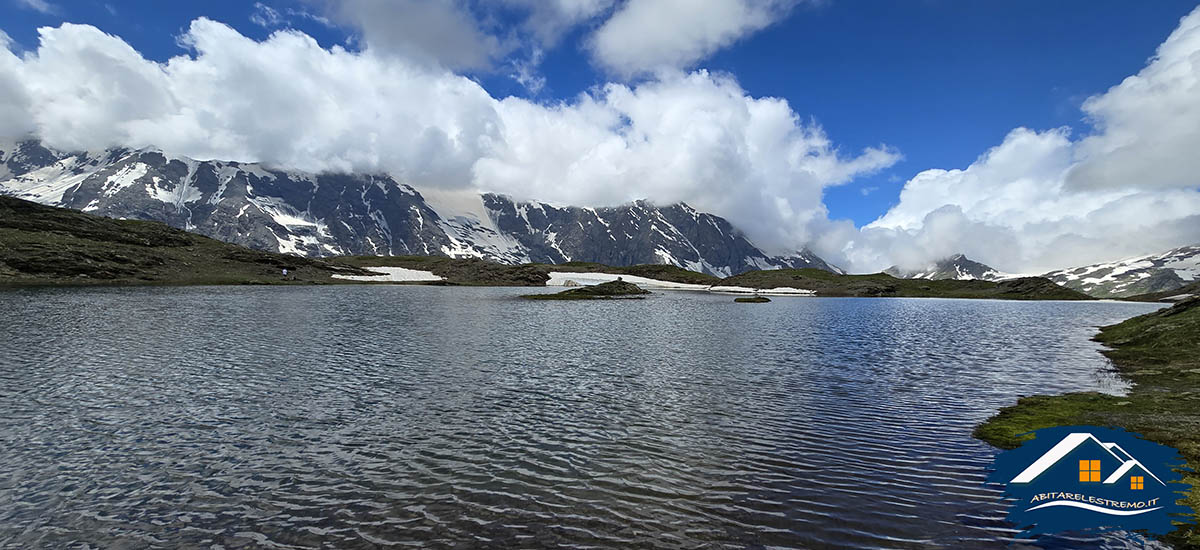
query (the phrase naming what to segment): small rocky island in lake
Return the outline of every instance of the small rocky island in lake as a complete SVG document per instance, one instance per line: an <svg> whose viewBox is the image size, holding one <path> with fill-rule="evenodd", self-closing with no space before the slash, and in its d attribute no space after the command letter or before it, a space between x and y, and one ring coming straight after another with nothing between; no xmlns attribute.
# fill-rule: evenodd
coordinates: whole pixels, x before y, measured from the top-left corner
<svg viewBox="0 0 1200 550"><path fill-rule="evenodd" d="M626 282L618 278L617 280L595 285L572 288L555 294L543 294L523 295L522 298L541 300L581 300L604 299L640 299L651 292L643 289L632 283Z"/></svg>
<svg viewBox="0 0 1200 550"><path fill-rule="evenodd" d="M756 295L751 297L738 297L734 299L734 302L741 303L766 303L772 301L768 298L760 295Z"/></svg>

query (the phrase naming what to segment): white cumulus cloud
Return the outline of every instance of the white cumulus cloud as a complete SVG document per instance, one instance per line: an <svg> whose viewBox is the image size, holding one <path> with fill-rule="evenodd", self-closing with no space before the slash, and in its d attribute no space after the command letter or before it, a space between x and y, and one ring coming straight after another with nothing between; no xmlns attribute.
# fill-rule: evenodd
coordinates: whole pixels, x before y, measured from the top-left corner
<svg viewBox="0 0 1200 550"><path fill-rule="evenodd" d="M1185 17L1144 69L1104 93L1088 99L1082 107L1095 132L1075 139L1065 128L1038 132L1020 127L964 170L924 170L906 183L896 206L858 233L835 227L824 238L822 251L860 271L877 270L894 263L913 268L958 252L1003 270L1030 273L1159 251L1172 247L1200 242L1200 105L1200 13L1200 8Z"/></svg>
<svg viewBox="0 0 1200 550"><path fill-rule="evenodd" d="M122 40L90 26L69 24L40 30L40 46L20 59L6 50L0 58L0 92L8 109L0 113L14 122L3 131L31 130L52 146L64 149L95 149L113 145L152 146L193 157L262 162L309 171L386 171L418 186L472 188L555 202L599 206L643 198L664 203L682 200L726 216L764 244L781 251L802 246L826 218L821 189L894 164L899 155L884 146L849 155L837 149L818 125L804 122L784 99L751 97L732 77L704 72L672 72L636 86L609 84L564 102L542 103L514 97L496 99L472 80L439 67L372 50L323 49L313 38L296 31L277 31L264 41L255 41L218 22L198 18L179 40L193 51L162 64L147 60Z"/></svg>
<svg viewBox="0 0 1200 550"><path fill-rule="evenodd" d="M553 46L565 32L575 26L595 18L608 11L614 4L615 0L505 0L509 5L527 10L528 16L524 24L539 41L543 47Z"/></svg>
<svg viewBox="0 0 1200 550"><path fill-rule="evenodd" d="M666 203L685 201L701 209L725 215L765 245L781 249L799 246L813 236L812 225L827 217L820 195L826 186L846 183L856 176L890 166L899 159L897 152L882 146L849 156L840 154L819 126L804 124L785 100L750 97L732 78L702 72L674 73L636 87L612 83L571 103L549 107L512 97L499 102L503 136L491 153L475 165L475 181L481 188L568 204L616 204L643 197Z"/></svg>
<svg viewBox="0 0 1200 550"><path fill-rule="evenodd" d="M377 52L400 56L408 60L438 65L452 69L489 69L494 60L509 49L500 39L486 30L466 0L314 0L324 5L332 20L359 29L367 46Z"/></svg>
<svg viewBox="0 0 1200 550"><path fill-rule="evenodd" d="M704 2L689 0L629 0L592 35L590 49L599 64L616 74L628 77L668 69L687 68L743 37L768 26L789 12L798 0L715 0Z"/></svg>
<svg viewBox="0 0 1200 550"><path fill-rule="evenodd" d="M261 162L308 171L388 172L419 187L474 189L566 204L601 206L642 198L661 203L682 201L726 217L771 251L781 252L808 244L828 259L856 271L875 271L896 263L911 268L959 252L1006 271L1032 273L1200 242L1200 138L1200 9L1185 18L1142 71L1083 104L1092 131L1076 136L1066 129L1017 129L965 169L923 171L907 181L895 207L861 230L846 220L830 220L822 199L823 190L894 165L900 153L884 145L860 151L840 151L820 126L801 117L785 99L752 96L730 75L657 67L652 78L634 84L608 83L564 101L542 102L515 97L495 98L473 80L451 70L448 63L368 45L360 51L321 47L313 38L292 29L277 32L257 42L220 23L198 18L178 40L191 50L162 64L148 60L122 40L85 24L40 29L39 48L16 56L7 38L0 34L0 134L32 133L61 149L155 146L187 156ZM633 6L581 1L577 12L582 20Z"/></svg>

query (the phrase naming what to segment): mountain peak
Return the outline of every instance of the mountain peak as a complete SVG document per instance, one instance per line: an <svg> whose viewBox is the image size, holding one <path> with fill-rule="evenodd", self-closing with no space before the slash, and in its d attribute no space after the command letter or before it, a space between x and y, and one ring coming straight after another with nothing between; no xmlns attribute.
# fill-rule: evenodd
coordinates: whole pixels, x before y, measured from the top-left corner
<svg viewBox="0 0 1200 550"><path fill-rule="evenodd" d="M811 267L841 272L806 249L791 256L768 256L721 216L699 212L683 202L660 207L645 199L614 207L586 208L516 200L503 195L462 190L427 189L424 193L385 175L316 174L285 170L254 163L197 160L169 155L155 148L65 153L32 142L0 147L0 193L110 217L161 221L172 226L251 248L308 256L343 255L433 255L482 258L506 263L586 261L611 265L668 264L725 277L752 269Z"/></svg>
<svg viewBox="0 0 1200 550"><path fill-rule="evenodd" d="M1044 276L1064 286L1101 298L1118 298L1173 290L1200 281L1200 244L1179 247L1160 253L1144 255L1115 261L1053 271Z"/></svg>
<svg viewBox="0 0 1200 550"><path fill-rule="evenodd" d="M908 270L895 266L890 267L883 272L899 278L938 280L948 279L963 280L975 279L993 281L1012 277L980 262L969 259L963 254L959 253L936 262L918 270Z"/></svg>

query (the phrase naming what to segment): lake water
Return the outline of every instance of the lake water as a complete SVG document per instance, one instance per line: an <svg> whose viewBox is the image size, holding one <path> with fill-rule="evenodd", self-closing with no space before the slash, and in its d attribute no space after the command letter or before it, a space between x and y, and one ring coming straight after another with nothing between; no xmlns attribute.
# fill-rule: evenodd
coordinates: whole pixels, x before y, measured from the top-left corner
<svg viewBox="0 0 1200 550"><path fill-rule="evenodd" d="M1157 308L1149 304L888 299L778 298L766 305L734 304L731 296L663 292L638 302L529 302L515 298L530 289L390 286L20 290L0 293L0 547L202 548L555 547L1005 548L1015 532L1004 521L999 488L984 484L993 449L970 437L972 427L1023 394L1122 389L1090 338L1098 327ZM1051 548L1122 547L1118 540L1048 537L1028 546Z"/></svg>

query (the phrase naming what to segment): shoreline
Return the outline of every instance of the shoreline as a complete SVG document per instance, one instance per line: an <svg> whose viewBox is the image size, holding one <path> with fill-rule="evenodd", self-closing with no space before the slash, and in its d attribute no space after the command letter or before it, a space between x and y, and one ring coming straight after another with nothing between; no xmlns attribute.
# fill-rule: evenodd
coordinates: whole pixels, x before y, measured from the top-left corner
<svg viewBox="0 0 1200 550"><path fill-rule="evenodd" d="M1101 353L1110 359L1119 376L1131 384L1125 395L1084 392L1020 397L1016 404L1004 407L974 430L973 436L1000 449L1013 449L1029 439L1028 432L1054 426L1075 425L1116 426L1142 435L1145 439L1176 448L1192 470L1183 477L1192 487L1180 501L1193 509L1192 523L1183 525L1162 539L1178 548L1200 548L1200 448L1200 298L1192 298L1166 308L1103 327L1092 339L1107 346Z"/></svg>
<svg viewBox="0 0 1200 550"><path fill-rule="evenodd" d="M269 286L420 286L510 288L563 288L563 285L540 284L536 285L503 282L489 283L456 281L447 278L422 280L392 279L380 272L378 281L372 275L342 276L332 275L327 279L293 278L290 274L287 279L257 278L225 278L177 280L113 279L80 278L76 280L0 280L0 291L9 290L55 288L99 288L190 287L208 286L214 287ZM1113 303L1157 303L1123 299L1096 299L1084 300L1068 298L1035 298L977 295L950 295L946 296L926 295L860 295L824 294L792 287L765 288L713 286L707 287L687 288L663 281L667 284L647 286L650 290L683 293L700 293L733 296L749 296L754 295L807 298L867 299L932 299L1015 302ZM571 272L581 273L628 277L622 273L588 272Z"/></svg>

